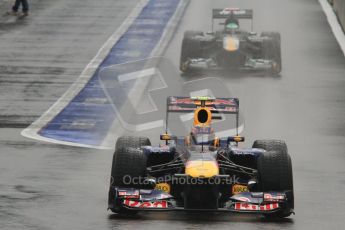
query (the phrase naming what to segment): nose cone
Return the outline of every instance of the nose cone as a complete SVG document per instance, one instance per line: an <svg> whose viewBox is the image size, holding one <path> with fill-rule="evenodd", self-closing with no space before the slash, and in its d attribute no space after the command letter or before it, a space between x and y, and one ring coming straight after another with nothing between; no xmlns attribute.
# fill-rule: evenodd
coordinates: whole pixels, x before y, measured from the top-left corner
<svg viewBox="0 0 345 230"><path fill-rule="evenodd" d="M219 169L218 165L215 161L205 160L191 160L186 163L185 171L185 175L186 174L194 178L201 177L205 178L209 178L215 176L219 174Z"/></svg>
<svg viewBox="0 0 345 230"><path fill-rule="evenodd" d="M224 37L223 44L223 48L226 50L231 52L236 51L239 49L239 39L235 37L227 36L228 37Z"/></svg>

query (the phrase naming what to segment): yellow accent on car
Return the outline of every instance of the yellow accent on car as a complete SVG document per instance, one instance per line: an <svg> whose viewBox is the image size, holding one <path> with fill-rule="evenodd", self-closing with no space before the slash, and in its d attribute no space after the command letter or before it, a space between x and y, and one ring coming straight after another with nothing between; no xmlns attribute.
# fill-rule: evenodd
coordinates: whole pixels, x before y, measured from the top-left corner
<svg viewBox="0 0 345 230"><path fill-rule="evenodd" d="M169 134L162 134L161 136L161 140L170 140L170 138L171 138Z"/></svg>
<svg viewBox="0 0 345 230"><path fill-rule="evenodd" d="M211 123L212 119L212 114L209 108L205 107L199 107L201 108L197 108L194 113L194 121L193 125L195 126L204 127L209 127Z"/></svg>
<svg viewBox="0 0 345 230"><path fill-rule="evenodd" d="M216 147L216 148L220 146L220 141L219 137L215 137L214 142L214 147Z"/></svg>
<svg viewBox="0 0 345 230"><path fill-rule="evenodd" d="M160 190L167 193L170 193L170 185L166 183L158 183L160 184L156 184L155 189Z"/></svg>
<svg viewBox="0 0 345 230"><path fill-rule="evenodd" d="M224 41L224 45L223 45L225 50L230 51L235 51L239 49L239 40L237 38L229 37L225 37L223 43Z"/></svg>
<svg viewBox="0 0 345 230"><path fill-rule="evenodd" d="M214 161L197 160L193 161L186 162L185 173L186 174L194 178L200 177L207 178L213 177L219 174L219 168L216 162Z"/></svg>
<svg viewBox="0 0 345 230"><path fill-rule="evenodd" d="M243 137L239 136L234 136L234 140L235 142L239 142L243 141Z"/></svg>
<svg viewBox="0 0 345 230"><path fill-rule="evenodd" d="M247 192L249 191L247 186L245 185L238 184L234 184L232 187L232 194L235 195L243 192Z"/></svg>

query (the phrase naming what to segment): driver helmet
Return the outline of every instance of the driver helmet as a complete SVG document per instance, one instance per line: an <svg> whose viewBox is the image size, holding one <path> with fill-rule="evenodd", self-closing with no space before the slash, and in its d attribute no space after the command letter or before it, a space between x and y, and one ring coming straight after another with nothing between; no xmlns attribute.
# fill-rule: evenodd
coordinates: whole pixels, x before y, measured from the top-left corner
<svg viewBox="0 0 345 230"><path fill-rule="evenodd" d="M238 19L237 19L232 16L226 20L225 25L225 29L228 30L238 30L239 28L239 23Z"/></svg>

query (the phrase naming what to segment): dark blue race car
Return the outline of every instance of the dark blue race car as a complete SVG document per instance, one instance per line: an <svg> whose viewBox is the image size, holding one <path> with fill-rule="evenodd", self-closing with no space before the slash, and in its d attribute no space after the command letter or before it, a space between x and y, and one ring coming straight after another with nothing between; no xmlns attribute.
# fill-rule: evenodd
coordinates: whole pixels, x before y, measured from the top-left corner
<svg viewBox="0 0 345 230"><path fill-rule="evenodd" d="M165 134L161 135L162 145L153 148L149 139L144 137L126 136L120 137L117 141L112 165L108 204L108 208L115 213L134 213L142 211L215 211L262 214L267 217L276 217L281 218L290 216L294 211L293 178L291 160L285 142L280 140L256 140L251 148L239 148L238 143L244 141L244 137L238 136L239 102L238 98L180 97L171 96L167 100L167 117L172 114L192 114L192 123L191 132L182 137L169 134L168 124ZM237 135L219 138L211 125L221 119L224 114L234 114L236 118Z"/></svg>
<svg viewBox="0 0 345 230"><path fill-rule="evenodd" d="M185 73L201 68L211 69L256 70L267 71L274 75L278 75L282 69L281 44L281 38L280 33L275 31L263 32L259 35L253 31L253 25L249 32L245 30L240 29L240 25L239 20L244 19L248 19L253 20L253 10L249 9L226 8L224 9L213 9L212 28L212 32L192 31L186 31L182 43L180 62L180 70ZM219 24L223 26L221 30L213 30L214 20L225 20Z"/></svg>

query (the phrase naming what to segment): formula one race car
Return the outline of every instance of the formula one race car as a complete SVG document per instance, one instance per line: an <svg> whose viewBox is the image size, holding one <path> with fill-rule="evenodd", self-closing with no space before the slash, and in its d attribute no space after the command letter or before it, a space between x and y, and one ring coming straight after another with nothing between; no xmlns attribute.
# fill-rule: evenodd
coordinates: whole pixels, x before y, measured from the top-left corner
<svg viewBox="0 0 345 230"><path fill-rule="evenodd" d="M277 74L281 72L282 66L280 40L280 33L276 32L262 32L260 36L253 32L244 31L240 29L239 19L251 19L252 31L253 29L253 10L233 8L226 8L224 9L213 9L212 32L208 33L204 33L200 31L186 31L183 38L180 62L180 70L185 73L194 68L201 67L212 68L216 67L238 69L267 70L273 74ZM225 19L225 21L219 24L224 26L222 30L214 32L214 19Z"/></svg>
<svg viewBox="0 0 345 230"><path fill-rule="evenodd" d="M293 180L291 160L285 142L280 140L259 140L255 141L252 148L239 148L238 143L244 141L244 137L238 135L220 138L216 136L212 126L212 121L221 119L223 114L235 114L237 128L239 113L239 100L235 98L219 98L199 97L193 98L172 96L167 98L167 118L172 114L191 114L192 130L185 136L175 136L168 133L169 128L160 138L164 143L157 147L151 146L150 140L144 137L126 136L120 137L117 141L112 166L108 203L108 207L112 212L122 214L135 213L139 211L217 211L241 213L252 213L261 214L267 217L283 218L291 215L294 211L294 203Z"/></svg>

